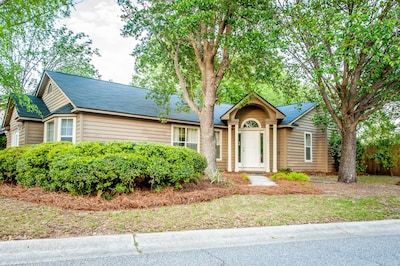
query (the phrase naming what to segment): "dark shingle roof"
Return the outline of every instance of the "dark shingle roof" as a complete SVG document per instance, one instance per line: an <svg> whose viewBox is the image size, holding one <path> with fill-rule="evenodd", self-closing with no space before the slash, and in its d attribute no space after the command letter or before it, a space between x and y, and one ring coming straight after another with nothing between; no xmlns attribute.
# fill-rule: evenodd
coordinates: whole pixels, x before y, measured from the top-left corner
<svg viewBox="0 0 400 266"><path fill-rule="evenodd" d="M71 101L74 106L81 108L145 116L157 118L164 110L151 99L146 97L150 90L146 89L110 82L88 78L52 71L45 71L57 84ZM291 123L315 106L315 103L302 103L276 107L281 112L287 116L281 121L280 125L287 125ZM200 122L197 116L193 111L187 112L181 112L177 110L179 105L180 99L176 94L170 97L170 111L167 118L181 121L196 122ZM214 124L219 125L224 125L220 118L224 114L235 105L230 104L220 104L215 106ZM42 112L45 116L50 115L50 113L40 98L29 96L38 106L40 110L46 108ZM70 113L73 108L72 104L67 104L52 113L63 114Z"/></svg>
<svg viewBox="0 0 400 266"><path fill-rule="evenodd" d="M129 114L146 116L159 118L160 112L164 111L162 107L158 106L154 100L146 98L149 90L141 88L110 82L93 79L51 71L46 71L48 75L52 78L76 107ZM176 94L170 97L170 112L167 118L177 120L195 122L199 122L197 115L193 112L179 112L177 109L180 99ZM226 104L216 105L214 123L218 125L224 125L219 117L233 105Z"/></svg>
<svg viewBox="0 0 400 266"><path fill-rule="evenodd" d="M65 105L52 112L52 114L69 114L73 113L71 111L73 108L73 106L69 103Z"/></svg>
<svg viewBox="0 0 400 266"><path fill-rule="evenodd" d="M50 114L50 113L47 107L42 99L31 95L26 95L29 99L31 105L33 105L37 106L40 112L40 115L39 113L32 110L26 105L25 101L21 99L14 95L12 97L17 107L17 112L19 116L19 117L34 118L40 119Z"/></svg>
<svg viewBox="0 0 400 266"><path fill-rule="evenodd" d="M286 125L290 124L298 118L300 117L315 106L317 104L315 103L309 102L305 102L303 103L296 103L288 105L275 107L277 108L277 109L286 115L286 117L282 120L281 125Z"/></svg>

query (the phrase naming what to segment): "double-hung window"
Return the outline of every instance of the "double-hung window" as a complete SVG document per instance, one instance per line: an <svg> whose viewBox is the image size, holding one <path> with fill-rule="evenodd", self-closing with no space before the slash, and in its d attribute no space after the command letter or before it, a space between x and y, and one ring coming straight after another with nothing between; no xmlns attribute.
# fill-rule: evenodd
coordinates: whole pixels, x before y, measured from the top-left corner
<svg viewBox="0 0 400 266"><path fill-rule="evenodd" d="M14 147L18 147L19 145L19 131L15 131L17 132L13 132L11 136L11 146Z"/></svg>
<svg viewBox="0 0 400 266"><path fill-rule="evenodd" d="M54 120L50 121L45 124L45 141L48 142L53 142L54 140L55 131Z"/></svg>
<svg viewBox="0 0 400 266"><path fill-rule="evenodd" d="M48 121L45 123L44 132L44 141L47 142L60 141L64 141L75 142L75 136L76 118L72 117L68 117L62 118L64 117L54 118L52 120Z"/></svg>
<svg viewBox="0 0 400 266"><path fill-rule="evenodd" d="M221 140L222 132L220 130L216 130L214 131L216 143L216 158L217 160L221 160L222 158L222 151Z"/></svg>
<svg viewBox="0 0 400 266"><path fill-rule="evenodd" d="M304 134L304 150L305 162L312 162L312 133L306 132Z"/></svg>
<svg viewBox="0 0 400 266"><path fill-rule="evenodd" d="M173 146L183 146L198 151L199 149L199 132L197 128L178 127L174 127L173 130Z"/></svg>
<svg viewBox="0 0 400 266"><path fill-rule="evenodd" d="M74 119L70 118L61 118L60 121L60 140L63 141L68 141L73 142L74 138L73 133L74 135Z"/></svg>

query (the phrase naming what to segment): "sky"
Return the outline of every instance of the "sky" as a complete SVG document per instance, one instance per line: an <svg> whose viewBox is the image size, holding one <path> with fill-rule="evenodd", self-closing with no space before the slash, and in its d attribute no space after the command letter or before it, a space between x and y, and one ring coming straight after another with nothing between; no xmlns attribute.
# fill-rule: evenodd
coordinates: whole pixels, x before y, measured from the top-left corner
<svg viewBox="0 0 400 266"><path fill-rule="evenodd" d="M134 58L130 55L135 45L135 39L122 37L120 33L124 23L119 17L121 12L116 0L84 0L79 3L72 9L70 17L62 21L68 28L76 33L81 32L86 33L93 42L92 47L99 49L100 57L93 57L93 63L100 73L102 80L111 81L124 84L130 84L134 70Z"/></svg>

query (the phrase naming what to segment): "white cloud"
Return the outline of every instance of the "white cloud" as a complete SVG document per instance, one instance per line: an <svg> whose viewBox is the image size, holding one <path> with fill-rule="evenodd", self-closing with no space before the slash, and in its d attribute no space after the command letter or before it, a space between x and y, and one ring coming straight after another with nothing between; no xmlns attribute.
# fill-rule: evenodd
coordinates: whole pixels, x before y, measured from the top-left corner
<svg viewBox="0 0 400 266"><path fill-rule="evenodd" d="M62 23L67 25L67 27L76 33L81 32L88 34L93 43L93 47L98 48L101 56L93 58L93 62L95 66L99 71L103 80L111 80L115 82L127 84L131 81L132 74L134 73L134 58L130 55L135 45L135 40L132 38L123 38L121 35L121 30L124 24L119 17L121 12L116 0L86 0L76 5L72 10L70 18L63 20Z"/></svg>

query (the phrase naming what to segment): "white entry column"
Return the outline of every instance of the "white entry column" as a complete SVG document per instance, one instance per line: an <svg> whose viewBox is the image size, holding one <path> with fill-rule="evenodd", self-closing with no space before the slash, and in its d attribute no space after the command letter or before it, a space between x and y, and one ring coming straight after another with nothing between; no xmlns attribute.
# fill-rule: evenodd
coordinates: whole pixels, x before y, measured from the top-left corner
<svg viewBox="0 0 400 266"><path fill-rule="evenodd" d="M264 158L265 172L269 173L270 171L270 127L269 123L266 123L265 134L265 147Z"/></svg>
<svg viewBox="0 0 400 266"><path fill-rule="evenodd" d="M273 170L271 171L276 172L278 171L277 168L277 124L273 124Z"/></svg>
<svg viewBox="0 0 400 266"><path fill-rule="evenodd" d="M229 122L228 125L228 172L232 172L232 157L231 159L232 155L231 153L232 145L232 136L231 138L232 130L232 126Z"/></svg>
<svg viewBox="0 0 400 266"><path fill-rule="evenodd" d="M234 147L235 154L235 172L239 172L238 152L238 148L239 140L238 141L239 135L239 123L238 121L233 124L235 126L234 130L235 140L235 149Z"/></svg>

